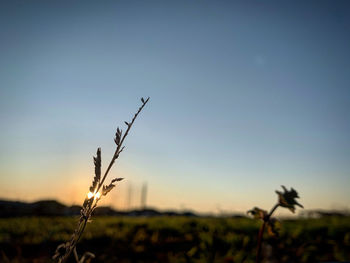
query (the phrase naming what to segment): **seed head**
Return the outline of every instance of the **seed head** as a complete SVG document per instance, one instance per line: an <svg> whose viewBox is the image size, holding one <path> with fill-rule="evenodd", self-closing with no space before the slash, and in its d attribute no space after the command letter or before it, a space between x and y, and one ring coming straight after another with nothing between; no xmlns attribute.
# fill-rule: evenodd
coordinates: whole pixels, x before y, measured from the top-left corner
<svg viewBox="0 0 350 263"><path fill-rule="evenodd" d="M295 211L295 205L299 206L299 207L303 208L303 206L294 199L299 198L298 193L292 187L290 191L289 191L284 187L286 186L282 186L284 192L276 191L279 200L278 201L280 206L283 207L287 208L292 212L294 213Z"/></svg>

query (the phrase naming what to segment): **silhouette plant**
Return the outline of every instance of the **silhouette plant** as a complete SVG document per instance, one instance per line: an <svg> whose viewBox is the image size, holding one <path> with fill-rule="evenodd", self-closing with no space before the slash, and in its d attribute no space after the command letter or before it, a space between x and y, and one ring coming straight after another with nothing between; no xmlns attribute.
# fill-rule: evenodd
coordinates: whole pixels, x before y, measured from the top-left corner
<svg viewBox="0 0 350 263"><path fill-rule="evenodd" d="M275 190L278 196L278 200L276 204L272 208L269 213L265 210L255 207L251 210L248 211L248 213L252 214L255 219L264 221L259 230L258 239L257 251L256 256L256 263L260 263L261 257L261 251L264 231L267 226L269 232L273 234L277 234L277 220L274 218L272 218L272 214L275 212L278 207L283 207L289 209L293 214L295 211L295 207L296 205L302 208L304 207L294 199L299 198L298 194L292 187L289 192L283 185L282 187L284 192L279 191Z"/></svg>
<svg viewBox="0 0 350 263"><path fill-rule="evenodd" d="M82 263L86 261L89 261L96 256L89 252L85 252L80 260L76 248L76 246L82 235L86 226L90 219L94 210L96 209L98 203L102 196L106 196L115 186L115 183L124 179L122 178L114 178L108 185L104 185L105 180L111 168L124 148L123 143L129 132L137 117L149 100L149 98L145 99L141 98L142 105L139 108L130 122L125 122L127 128L125 133L118 127L116 132L114 141L117 147L113 156L102 178L101 177L101 148L97 149L96 157L94 157L95 175L86 198L85 199L80 214L77 226L68 242L59 245L53 257L58 263L63 263L67 261L73 251L76 263Z"/></svg>

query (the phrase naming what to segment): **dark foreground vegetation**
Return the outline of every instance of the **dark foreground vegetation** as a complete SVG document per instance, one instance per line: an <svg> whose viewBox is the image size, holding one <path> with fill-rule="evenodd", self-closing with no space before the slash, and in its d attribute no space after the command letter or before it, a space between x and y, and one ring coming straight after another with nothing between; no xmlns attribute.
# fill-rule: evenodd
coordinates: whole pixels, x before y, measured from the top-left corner
<svg viewBox="0 0 350 263"><path fill-rule="evenodd" d="M91 262L118 262L122 263L133 262L224 262L255 262L255 253L257 242L257 233L260 225L258 221L246 218L215 218L179 217L95 217L92 224L88 224L81 241L77 247L79 254L88 251L95 253L97 257ZM266 262L314 262L345 261L350 259L350 217L325 217L317 219L303 219L282 221L279 236L269 236L267 232L262 250ZM58 244L69 240L71 234L77 223L77 218L71 217L23 217L19 218L0 218L0 262L49 262Z"/></svg>

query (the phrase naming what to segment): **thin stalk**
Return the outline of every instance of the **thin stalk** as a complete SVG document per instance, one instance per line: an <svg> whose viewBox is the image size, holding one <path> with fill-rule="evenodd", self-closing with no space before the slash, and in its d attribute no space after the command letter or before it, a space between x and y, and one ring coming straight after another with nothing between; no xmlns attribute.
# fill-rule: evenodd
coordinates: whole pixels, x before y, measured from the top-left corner
<svg viewBox="0 0 350 263"><path fill-rule="evenodd" d="M267 217L268 221L276 209L281 205L279 204L275 204L275 205L270 211Z"/></svg>
<svg viewBox="0 0 350 263"><path fill-rule="evenodd" d="M80 219L77 227L78 231L74 236L72 240L70 241L70 245L68 250L65 254L63 258L61 259L60 263L65 263L68 259L73 250L74 252L74 256L77 257L76 246L76 245L80 239L84 231L87 224L89 218L87 217L80 217ZM96 199L96 200L95 204L93 208L91 208L92 205L94 200L93 200L88 204L89 208L89 210L88 214L90 214L97 205L99 199Z"/></svg>
<svg viewBox="0 0 350 263"><path fill-rule="evenodd" d="M257 252L256 259L256 263L260 263L261 253L262 242L264 230L265 230L266 222L264 221L259 230L258 239Z"/></svg>
<svg viewBox="0 0 350 263"><path fill-rule="evenodd" d="M79 263L80 261L76 250L76 246L73 251L76 262Z"/></svg>
<svg viewBox="0 0 350 263"><path fill-rule="evenodd" d="M69 257L73 250L74 251L74 255L77 259L76 245L80 239L84 231L88 221L93 211L96 207L99 199L90 199L86 205L87 207L87 212L81 215L77 228L69 242L69 246L62 258L59 258L59 263L65 263ZM119 155L124 149L123 143L129 132L137 117L149 100L148 97L146 101L142 99L142 105L135 114L130 123L126 123L128 127L121 139L117 144L117 147L112 159L107 168L102 179L99 183L96 192L98 192L102 186L109 172L115 161L119 156ZM85 201L83 206L84 208Z"/></svg>
<svg viewBox="0 0 350 263"><path fill-rule="evenodd" d="M79 229L78 233L76 234L74 239L71 242L70 248L69 250L65 255L61 262L62 263L66 262L66 261L69 257L73 250L75 252L74 254L75 258L76 256L77 258L76 245L80 239L84 231L88 221L88 218L84 218L83 220L79 220L79 223L77 228ZM91 208L91 204L90 202L90 206Z"/></svg>
<svg viewBox="0 0 350 263"><path fill-rule="evenodd" d="M76 240L75 245L77 244L81 237L83 232L84 232L85 228L87 224L88 219L84 219L83 225L80 229L78 237Z"/></svg>
<svg viewBox="0 0 350 263"><path fill-rule="evenodd" d="M275 210L279 207L279 204L277 204L270 210L269 214L264 217L263 220L264 221L259 230L258 239L257 251L256 258L256 263L260 263L261 257L261 252L262 246L263 236L265 229L266 225L270 219Z"/></svg>
<svg viewBox="0 0 350 263"><path fill-rule="evenodd" d="M129 124L128 127L121 140L117 147L117 148L114 154L102 179L96 191L97 193L103 184L109 172L115 161L119 156L120 153L123 149L122 145L130 130L132 126L138 115L149 100L149 98L146 98L148 99L144 101L142 105L138 110L134 116L132 120Z"/></svg>

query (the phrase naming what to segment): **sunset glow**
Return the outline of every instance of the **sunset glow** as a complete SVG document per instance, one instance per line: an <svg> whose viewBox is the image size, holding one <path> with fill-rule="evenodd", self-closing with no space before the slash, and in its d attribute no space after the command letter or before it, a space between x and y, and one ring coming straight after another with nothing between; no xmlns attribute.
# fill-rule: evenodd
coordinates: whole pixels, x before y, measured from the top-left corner
<svg viewBox="0 0 350 263"><path fill-rule="evenodd" d="M126 210L145 206L162 209L191 210L218 213L230 211L245 212L253 206L267 206L276 200L274 191L283 185L297 189L305 209L350 209L350 152L350 62L349 5L341 1L318 2L272 1L207 1L200 3L192 1L150 2L108 1L102 5L92 1L70 3L61 0L51 4L44 1L6 1L0 10L2 39L0 45L0 121L1 125L0 142L0 199L34 201L43 199L58 200L68 205L83 203L85 198L102 198L100 204ZM125 132L125 121L130 121L142 98L150 96L150 102L138 118L124 143L125 149L106 178L106 185L114 178L125 177L108 196L101 197L101 193L87 193L95 172L92 157L101 146L102 173L106 170L116 148L114 137L118 126Z"/></svg>
<svg viewBox="0 0 350 263"><path fill-rule="evenodd" d="M99 192L95 193L97 192L91 193L93 192L89 192L87 195L89 200L90 199L93 197L95 198L93 199L99 199L101 197L101 193Z"/></svg>

